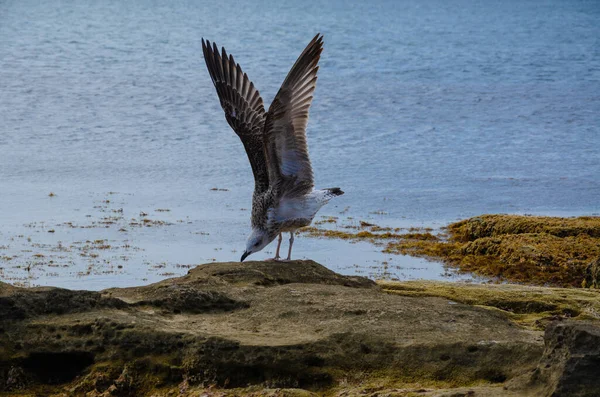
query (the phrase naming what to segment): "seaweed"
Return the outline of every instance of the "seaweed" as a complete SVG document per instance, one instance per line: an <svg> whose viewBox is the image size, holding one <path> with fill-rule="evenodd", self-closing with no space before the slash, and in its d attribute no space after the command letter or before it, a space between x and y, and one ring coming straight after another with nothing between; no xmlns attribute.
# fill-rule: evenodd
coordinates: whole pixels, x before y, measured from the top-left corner
<svg viewBox="0 0 600 397"><path fill-rule="evenodd" d="M384 246L383 251L387 253L424 257L441 261L462 271L502 280L539 285L597 288L600 284L600 272L592 264L600 259L600 217L589 216L569 218L515 215L482 215L450 224L436 235L432 234L429 229L410 228L408 233L396 233L399 229L383 228L371 223L361 221L358 228L363 229L355 233L337 230L325 230L312 227L305 230L306 234L313 237L337 238L356 241L367 241Z"/></svg>

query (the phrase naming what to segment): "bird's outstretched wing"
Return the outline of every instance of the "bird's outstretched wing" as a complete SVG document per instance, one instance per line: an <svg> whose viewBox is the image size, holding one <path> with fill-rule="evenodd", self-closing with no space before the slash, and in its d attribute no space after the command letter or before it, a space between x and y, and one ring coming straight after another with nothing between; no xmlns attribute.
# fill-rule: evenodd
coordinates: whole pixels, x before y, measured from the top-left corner
<svg viewBox="0 0 600 397"><path fill-rule="evenodd" d="M204 57L211 78L216 90L227 121L231 127L241 139L251 165L255 180L255 192L261 193L269 187L269 178L265 155L263 136L263 131L265 120L265 113L263 101L258 91L231 55L228 56L224 48L222 48L221 55L215 43L202 39Z"/></svg>
<svg viewBox="0 0 600 397"><path fill-rule="evenodd" d="M318 33L304 50L288 74L268 111L265 123L265 144L270 183L278 189L282 195L300 195L310 192L313 187L313 173L308 151L306 136L306 130L309 114L309 110L316 85L318 66L324 38Z"/></svg>

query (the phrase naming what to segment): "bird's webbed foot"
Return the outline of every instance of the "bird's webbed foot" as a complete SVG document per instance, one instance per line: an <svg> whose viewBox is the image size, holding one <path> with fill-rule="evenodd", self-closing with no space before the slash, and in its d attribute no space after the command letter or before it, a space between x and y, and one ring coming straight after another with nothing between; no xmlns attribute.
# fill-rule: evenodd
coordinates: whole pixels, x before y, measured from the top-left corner
<svg viewBox="0 0 600 397"><path fill-rule="evenodd" d="M265 262L278 262L283 260L278 256L275 257L266 259L265 258Z"/></svg>

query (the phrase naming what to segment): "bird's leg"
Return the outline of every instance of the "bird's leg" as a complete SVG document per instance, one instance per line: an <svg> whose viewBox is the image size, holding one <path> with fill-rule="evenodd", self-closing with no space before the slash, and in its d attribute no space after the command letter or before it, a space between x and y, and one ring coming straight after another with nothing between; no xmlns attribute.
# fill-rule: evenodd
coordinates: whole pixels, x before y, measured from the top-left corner
<svg viewBox="0 0 600 397"><path fill-rule="evenodd" d="M280 259L280 248L282 241L282 233L279 233L277 249L276 250L275 258L273 259L277 260Z"/></svg>
<svg viewBox="0 0 600 397"><path fill-rule="evenodd" d="M280 248L282 241L282 233L279 233L278 242L275 257L270 259L267 259L267 261L278 261L280 258Z"/></svg>
<svg viewBox="0 0 600 397"><path fill-rule="evenodd" d="M291 260L291 256L292 248L294 240L294 231L290 232L289 246L288 255L286 260Z"/></svg>

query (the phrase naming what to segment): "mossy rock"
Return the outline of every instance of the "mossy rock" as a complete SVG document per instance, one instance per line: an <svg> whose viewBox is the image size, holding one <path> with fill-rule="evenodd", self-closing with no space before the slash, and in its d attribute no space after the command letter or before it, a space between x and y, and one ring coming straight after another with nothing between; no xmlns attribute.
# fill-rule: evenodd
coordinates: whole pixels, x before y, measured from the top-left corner
<svg viewBox="0 0 600 397"><path fill-rule="evenodd" d="M418 240L402 239L388 241L384 252L427 257L442 261L465 272L471 272L496 279L524 283L570 287L597 286L600 272L597 265L593 261L600 257L600 217L562 218L522 216L512 215L483 215L451 224L446 228L449 234L448 239L428 240Z"/></svg>
<svg viewBox="0 0 600 397"><path fill-rule="evenodd" d="M366 222L360 222L360 226L348 226L348 230L332 230L313 227L305 228L304 232L307 236L359 241L367 241L383 247L383 251L387 253L426 257L442 261L465 272L471 272L494 279L541 285L585 287L598 285L598 266L588 265L593 259L600 257L600 217L583 217L569 218L511 215L482 215L448 225L441 234L434 235L427 229L416 229L406 233L398 233L401 229L382 227Z"/></svg>
<svg viewBox="0 0 600 397"><path fill-rule="evenodd" d="M600 291L569 288L556 288L503 284L466 284L445 282L419 281L391 282L381 280L379 283L383 290L390 293L408 296L428 296L443 297L456 302L497 310L521 326L542 331L550 322L571 319L600 322Z"/></svg>
<svg viewBox="0 0 600 397"><path fill-rule="evenodd" d="M598 258L590 262L586 268L585 273L585 278L582 284L583 287L592 288L596 289L600 288L600 256Z"/></svg>
<svg viewBox="0 0 600 397"><path fill-rule="evenodd" d="M451 224L448 228L452 235L452 239L461 242L473 241L479 238L530 233L543 233L561 237L587 235L591 237L600 238L600 217L582 217L570 218L512 215L482 215Z"/></svg>

